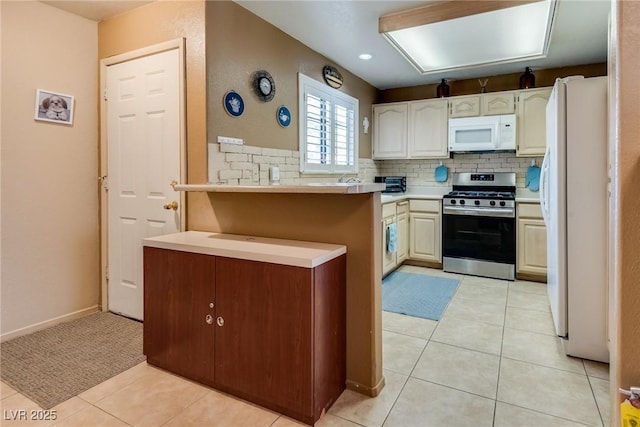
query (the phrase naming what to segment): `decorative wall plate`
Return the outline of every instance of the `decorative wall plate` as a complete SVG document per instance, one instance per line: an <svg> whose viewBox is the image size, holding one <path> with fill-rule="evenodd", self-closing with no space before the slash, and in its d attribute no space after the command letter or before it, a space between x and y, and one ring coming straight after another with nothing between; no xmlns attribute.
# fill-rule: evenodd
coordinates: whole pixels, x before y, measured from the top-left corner
<svg viewBox="0 0 640 427"><path fill-rule="evenodd" d="M343 78L341 74L335 67L329 65L325 65L323 69L323 77L326 83L333 88L338 89L343 85Z"/></svg>
<svg viewBox="0 0 640 427"><path fill-rule="evenodd" d="M242 97L236 92L232 90L232 91L227 92L224 96L223 104L225 109L228 114L234 117L238 117L242 115L244 111L244 102Z"/></svg>
<svg viewBox="0 0 640 427"><path fill-rule="evenodd" d="M291 121L291 114L289 110L286 106L282 105L277 110L277 120L280 126L284 127L288 127L290 125Z"/></svg>
<svg viewBox="0 0 640 427"><path fill-rule="evenodd" d="M274 98L275 94L275 83L272 77L268 71L264 70L261 70L254 73L253 84L254 89L259 99L266 102L270 101Z"/></svg>

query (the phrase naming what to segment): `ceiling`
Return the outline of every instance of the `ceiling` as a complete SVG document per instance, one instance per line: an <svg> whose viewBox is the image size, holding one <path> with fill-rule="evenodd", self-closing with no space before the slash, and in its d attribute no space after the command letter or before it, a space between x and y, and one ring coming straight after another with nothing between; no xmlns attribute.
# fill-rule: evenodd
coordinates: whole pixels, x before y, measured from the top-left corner
<svg viewBox="0 0 640 427"><path fill-rule="evenodd" d="M321 0L296 1L292 0L234 0L235 2L326 57L339 66L351 72L379 89L385 89L435 83L444 78L449 80L466 79L524 71L527 65L534 70L564 66L605 62L607 58L607 31L610 0L557 0L556 15L547 58L457 70L423 76L393 47L378 32L378 18L382 15L428 4L428 1L386 0L343 0L339 1ZM94 20L98 21L149 2L145 1L115 1L87 0L81 1L43 0L43 2ZM483 49L482 45L475 46L474 29L469 29L469 42L473 49ZM374 58L366 62L357 57L362 53L372 53Z"/></svg>
<svg viewBox="0 0 640 427"><path fill-rule="evenodd" d="M135 8L145 4L153 2L153 0L63 0L39 0L42 2L58 8L86 18L95 21L100 21Z"/></svg>

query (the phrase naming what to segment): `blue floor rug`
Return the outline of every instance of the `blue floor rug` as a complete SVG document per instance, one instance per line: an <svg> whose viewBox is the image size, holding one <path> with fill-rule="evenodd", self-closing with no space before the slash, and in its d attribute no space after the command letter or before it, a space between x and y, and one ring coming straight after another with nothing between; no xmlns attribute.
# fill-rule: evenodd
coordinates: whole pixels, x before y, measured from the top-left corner
<svg viewBox="0 0 640 427"><path fill-rule="evenodd" d="M388 275L382 282L382 310L438 321L455 292L459 284L459 280L432 276L423 274L408 273L396 271Z"/></svg>

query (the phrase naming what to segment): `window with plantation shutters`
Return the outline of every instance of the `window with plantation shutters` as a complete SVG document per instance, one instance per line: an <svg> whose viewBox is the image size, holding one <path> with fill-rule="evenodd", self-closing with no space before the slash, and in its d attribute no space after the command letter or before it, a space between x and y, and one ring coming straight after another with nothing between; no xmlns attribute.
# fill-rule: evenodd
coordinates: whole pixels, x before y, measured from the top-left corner
<svg viewBox="0 0 640 427"><path fill-rule="evenodd" d="M334 173L357 172L358 134L356 126L356 119L358 115L358 100L299 73L300 112L299 116L300 140L300 171L308 173Z"/></svg>

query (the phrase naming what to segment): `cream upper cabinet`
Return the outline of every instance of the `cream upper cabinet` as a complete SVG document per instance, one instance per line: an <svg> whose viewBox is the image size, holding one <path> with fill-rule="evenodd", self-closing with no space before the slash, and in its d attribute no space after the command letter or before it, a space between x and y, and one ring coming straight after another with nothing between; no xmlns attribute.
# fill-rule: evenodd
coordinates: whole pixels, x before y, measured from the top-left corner
<svg viewBox="0 0 640 427"><path fill-rule="evenodd" d="M427 100L398 103L373 105L373 159L432 158L448 158L448 101L444 98Z"/></svg>
<svg viewBox="0 0 640 427"><path fill-rule="evenodd" d="M395 159L407 157L407 127L408 105L405 101L405 103L395 103L376 105L373 106L373 151L372 155L374 159Z"/></svg>
<svg viewBox="0 0 640 427"><path fill-rule="evenodd" d="M446 99L430 99L432 100L414 101L409 103L409 111L408 148L409 158L439 158L448 157L448 103Z"/></svg>
<svg viewBox="0 0 640 427"><path fill-rule="evenodd" d="M410 200L409 223L409 259L442 263L441 246L441 217L440 208L441 202L437 200Z"/></svg>
<svg viewBox="0 0 640 427"><path fill-rule="evenodd" d="M516 156L543 156L546 148L546 107L552 88L542 88L540 89L530 89L520 91L518 95L517 108L517 143Z"/></svg>
<svg viewBox="0 0 640 427"><path fill-rule="evenodd" d="M491 115L514 114L516 109L516 92L512 91L506 91L504 92L486 93L481 96L482 105L481 108L482 115Z"/></svg>
<svg viewBox="0 0 640 427"><path fill-rule="evenodd" d="M541 214L540 205L537 203L519 203L517 207L517 273L522 274L529 274L539 276L546 276L547 272L547 265L546 228Z"/></svg>
<svg viewBox="0 0 640 427"><path fill-rule="evenodd" d="M470 96L459 96L453 97L449 99L450 105L450 111L449 116L450 118L467 117L480 116L480 107L481 103L480 99L480 95L472 95Z"/></svg>
<svg viewBox="0 0 640 427"><path fill-rule="evenodd" d="M373 159L442 158L448 157L448 118L485 116L517 113L517 156L543 156L546 148L546 106L552 87L514 91L508 91L422 100L373 105Z"/></svg>
<svg viewBox="0 0 640 427"><path fill-rule="evenodd" d="M453 97L449 99L450 105L450 118L466 117L508 114L514 114L516 111L516 91L502 91L504 92L484 93L486 94Z"/></svg>

